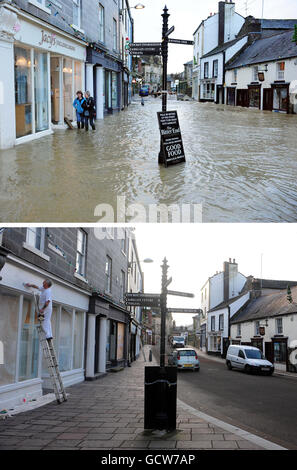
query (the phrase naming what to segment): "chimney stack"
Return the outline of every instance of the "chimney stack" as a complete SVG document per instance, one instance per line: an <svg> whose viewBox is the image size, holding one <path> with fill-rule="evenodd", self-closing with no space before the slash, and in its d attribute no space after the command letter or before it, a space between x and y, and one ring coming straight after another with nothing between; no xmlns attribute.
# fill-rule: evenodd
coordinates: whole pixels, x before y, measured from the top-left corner
<svg viewBox="0 0 297 470"><path fill-rule="evenodd" d="M219 14L218 40L218 44L219 46L223 44L224 44L225 30L225 1L220 1L219 4Z"/></svg>

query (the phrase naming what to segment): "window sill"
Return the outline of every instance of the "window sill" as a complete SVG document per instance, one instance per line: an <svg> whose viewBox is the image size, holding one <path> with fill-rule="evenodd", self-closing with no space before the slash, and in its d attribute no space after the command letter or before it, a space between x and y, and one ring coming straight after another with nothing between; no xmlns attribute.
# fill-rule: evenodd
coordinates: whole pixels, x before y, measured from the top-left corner
<svg viewBox="0 0 297 470"><path fill-rule="evenodd" d="M88 280L83 276L75 272L74 275L74 277L82 281L87 284L88 284Z"/></svg>
<svg viewBox="0 0 297 470"><path fill-rule="evenodd" d="M48 246L48 248L63 258L64 258L64 256L61 250L57 248L53 245L49 243Z"/></svg>
<svg viewBox="0 0 297 470"><path fill-rule="evenodd" d="M46 255L41 251L34 247L30 245L25 242L23 244L23 248L35 254L43 259L47 261L50 261L50 257Z"/></svg>
<svg viewBox="0 0 297 470"><path fill-rule="evenodd" d="M50 15L51 13L51 9L46 7L42 5L38 2L35 0L29 0L28 3L31 4L36 7Z"/></svg>
<svg viewBox="0 0 297 470"><path fill-rule="evenodd" d="M71 26L74 30L79 32L83 34L85 34L85 31L80 28L74 24L71 25Z"/></svg>

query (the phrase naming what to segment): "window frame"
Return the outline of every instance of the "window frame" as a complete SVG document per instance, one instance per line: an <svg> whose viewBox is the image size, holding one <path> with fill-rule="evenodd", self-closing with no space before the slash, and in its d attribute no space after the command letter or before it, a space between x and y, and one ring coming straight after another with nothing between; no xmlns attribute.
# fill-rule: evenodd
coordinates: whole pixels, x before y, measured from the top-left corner
<svg viewBox="0 0 297 470"><path fill-rule="evenodd" d="M219 317L219 330L222 331L224 330L224 314L220 314Z"/></svg>
<svg viewBox="0 0 297 470"><path fill-rule="evenodd" d="M279 335L283 335L283 318L281 317L277 318L276 319L276 334ZM279 324L280 322L280 326Z"/></svg>
<svg viewBox="0 0 297 470"><path fill-rule="evenodd" d="M208 79L209 77L209 62L205 62L204 65L204 79Z"/></svg>
<svg viewBox="0 0 297 470"><path fill-rule="evenodd" d="M215 322L216 318L215 315L212 315L210 321L211 319L211 331L215 331L215 326L216 320Z"/></svg>
<svg viewBox="0 0 297 470"><path fill-rule="evenodd" d="M99 41L103 43L105 42L105 10L104 6L100 3L99 4Z"/></svg>
<svg viewBox="0 0 297 470"><path fill-rule="evenodd" d="M215 59L213 62L213 78L218 78L218 61L219 63L218 59ZM216 69L216 76L215 73L215 67Z"/></svg>
<svg viewBox="0 0 297 470"><path fill-rule="evenodd" d="M86 275L86 266L87 246L87 235L85 231L81 229L78 228L77 231L77 237L76 256L76 268L75 273L83 277ZM83 237L83 249L84 247L83 253L80 253L78 249L79 235L79 233L81 233ZM78 254L79 254L82 256L83 266L82 272L78 271Z"/></svg>

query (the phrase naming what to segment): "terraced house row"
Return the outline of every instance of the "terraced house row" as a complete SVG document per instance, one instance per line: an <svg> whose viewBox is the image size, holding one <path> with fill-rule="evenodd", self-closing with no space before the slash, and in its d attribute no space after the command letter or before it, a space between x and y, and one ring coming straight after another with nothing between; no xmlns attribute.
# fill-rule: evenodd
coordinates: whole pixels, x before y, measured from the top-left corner
<svg viewBox="0 0 297 470"><path fill-rule="evenodd" d="M124 300L125 292L143 292L143 276L140 266L134 232L129 229L104 229L72 228L31 228L3 228L0 237L0 409L9 408L22 403L23 399L29 400L40 397L43 389L53 389L47 367L42 357L37 330L38 323L32 291L23 285L29 283L41 287L44 279L51 279L53 311L51 323L55 347L63 382L66 387L79 382L99 378L108 370L118 367L125 367L139 356L141 344L142 313L140 307L126 307Z"/></svg>
<svg viewBox="0 0 297 470"><path fill-rule="evenodd" d="M72 104L77 90L88 90L95 99L96 105L97 119L103 119L105 114L119 111L130 103L132 90L132 60L126 49L126 42L133 40L133 20L128 0L34 0L0 0L0 47L1 63L6 65L0 70L0 148L8 148L20 143L52 133L55 128L64 125L64 119L76 120Z"/></svg>

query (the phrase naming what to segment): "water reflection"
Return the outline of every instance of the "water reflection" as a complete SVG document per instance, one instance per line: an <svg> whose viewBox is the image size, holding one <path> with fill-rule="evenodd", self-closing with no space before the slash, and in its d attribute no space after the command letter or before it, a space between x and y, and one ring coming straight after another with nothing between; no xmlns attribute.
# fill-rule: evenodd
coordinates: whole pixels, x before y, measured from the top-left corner
<svg viewBox="0 0 297 470"><path fill-rule="evenodd" d="M142 108L139 102L133 103L127 111L106 117L104 121L99 121L95 132L57 130L54 135L0 152L0 198L2 222L95 222L94 209L100 203L110 204L116 209L117 196L125 196L127 204L135 203L150 204L203 204L203 222L292 222L297 220L297 160L296 156L297 138L296 131L297 117L210 104L200 104L192 102L169 102L169 109L177 109L182 130L187 163L165 169L158 165L159 135L156 113L161 107L160 100L150 99Z"/></svg>

